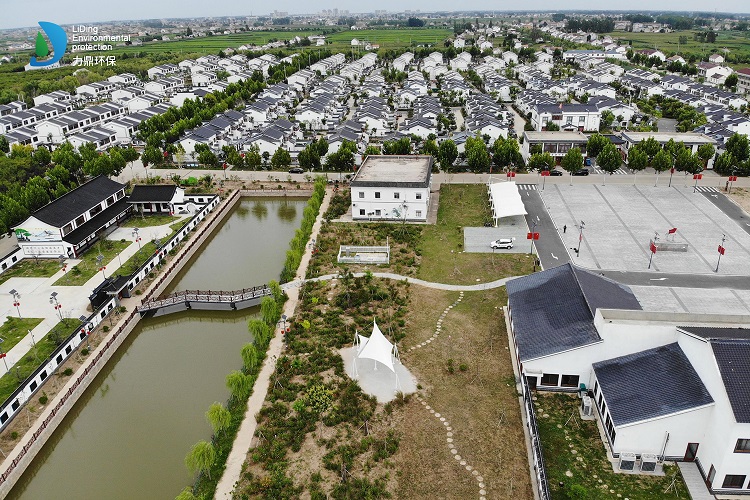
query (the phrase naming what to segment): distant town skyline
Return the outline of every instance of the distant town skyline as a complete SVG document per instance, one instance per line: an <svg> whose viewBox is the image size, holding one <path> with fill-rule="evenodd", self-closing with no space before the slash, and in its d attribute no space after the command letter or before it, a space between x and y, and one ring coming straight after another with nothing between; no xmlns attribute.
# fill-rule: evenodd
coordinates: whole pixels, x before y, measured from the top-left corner
<svg viewBox="0 0 750 500"><path fill-rule="evenodd" d="M30 0L23 2L10 0L3 10L3 14L0 18L0 29L18 28L35 26L39 20L63 24L150 19L266 15L274 10L287 12L291 15L300 14L313 14L325 9L347 10L354 14L363 12L362 2L347 0L334 3L312 3L298 0L280 0L273 3L272 10L268 4L245 3L234 0L213 0L210 5L198 0L182 0L177 10L174 3L163 3L146 0L130 0L125 10L119 3L107 3L91 0L76 0L72 9L71 3L48 0ZM646 0L634 0L624 5L618 1L572 0L564 4L564 10L582 9L603 11L612 10L651 11L655 10L704 12L708 10L706 4L695 0L665 0L656 4ZM489 0L476 0L461 5L462 10L481 10L502 12L516 9L548 11L554 11L557 5L541 0L530 0L522 4L500 3ZM392 12L402 12L406 10L420 10L424 12L451 11L456 8L455 2L444 0L431 1L425 0L414 0L406 4L395 0L386 0L377 4L377 9ZM750 13L750 4L745 0L728 0L720 4L721 12Z"/></svg>

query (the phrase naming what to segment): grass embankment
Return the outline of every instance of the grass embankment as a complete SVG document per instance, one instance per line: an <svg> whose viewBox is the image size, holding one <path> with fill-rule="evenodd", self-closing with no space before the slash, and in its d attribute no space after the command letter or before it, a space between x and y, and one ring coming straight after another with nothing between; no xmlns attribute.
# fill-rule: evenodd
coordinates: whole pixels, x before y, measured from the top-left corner
<svg viewBox="0 0 750 500"><path fill-rule="evenodd" d="M97 263L97 258L99 254L103 255L102 264L106 266L110 261L133 242L125 240L103 240L85 252L80 258L81 262L67 270L66 274L56 281L52 286L80 286L84 284L97 273L100 272ZM114 270L110 270L106 275L111 275Z"/></svg>
<svg viewBox="0 0 750 500"><path fill-rule="evenodd" d="M36 339L35 346L12 367L10 367L10 371L0 378L0 402L5 401L34 370L51 355L61 342L72 332L73 328L80 325L80 321L74 319L66 318L53 327L47 335L41 339Z"/></svg>
<svg viewBox="0 0 750 500"><path fill-rule="evenodd" d="M503 277L524 275L532 272L533 258L527 254L510 253L506 254L485 254L463 253L464 227L480 227L491 218L486 186L482 185L442 185L440 195L437 224L424 226L421 244L421 263L417 277L426 281L456 284L473 284L492 281Z"/></svg>
<svg viewBox="0 0 750 500"><path fill-rule="evenodd" d="M142 228L147 227L160 226L174 223L180 217L165 215L150 215L142 217L138 215L134 215L124 223L120 227L133 228Z"/></svg>
<svg viewBox="0 0 750 500"><path fill-rule="evenodd" d="M55 259L40 259L36 261L33 259L24 259L17 263L12 267L0 274L0 284L4 283L11 278L16 277L28 278L29 277L42 277L47 278L52 276L62 268L59 261Z"/></svg>
<svg viewBox="0 0 750 500"><path fill-rule="evenodd" d="M628 498L632 500L661 500L690 498L677 466L665 466L665 476L651 476L632 474L616 474L608 460L596 422L581 420L578 415L578 400L574 395L537 392L535 406L552 499L566 500L570 498ZM675 476L676 480L672 489L667 492Z"/></svg>
<svg viewBox="0 0 750 500"><path fill-rule="evenodd" d="M0 337L3 341L0 344L0 351L7 353L11 349L32 330L42 322L44 318L22 318L8 317L5 323L0 326Z"/></svg>

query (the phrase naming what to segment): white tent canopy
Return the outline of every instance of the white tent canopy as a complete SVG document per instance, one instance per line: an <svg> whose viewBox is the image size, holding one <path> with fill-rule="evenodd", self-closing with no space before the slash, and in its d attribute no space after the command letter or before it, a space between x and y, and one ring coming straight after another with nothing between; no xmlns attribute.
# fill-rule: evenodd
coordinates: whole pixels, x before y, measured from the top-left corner
<svg viewBox="0 0 750 500"><path fill-rule="evenodd" d="M522 215L526 215L527 213L515 182L500 182L492 183L491 180L488 184L488 190L492 211L492 216L497 227L497 221L501 218Z"/></svg>
<svg viewBox="0 0 750 500"><path fill-rule="evenodd" d="M360 347L357 358L362 359L371 359L383 364L395 373L393 361L393 354L394 346L384 336L374 321L372 334L362 347L362 341L364 337L360 336Z"/></svg>

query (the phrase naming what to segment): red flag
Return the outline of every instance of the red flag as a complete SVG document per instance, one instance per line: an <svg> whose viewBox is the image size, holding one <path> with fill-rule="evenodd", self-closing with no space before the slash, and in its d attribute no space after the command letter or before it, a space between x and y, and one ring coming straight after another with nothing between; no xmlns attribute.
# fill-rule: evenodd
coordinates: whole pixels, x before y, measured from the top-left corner
<svg viewBox="0 0 750 500"><path fill-rule="evenodd" d="M527 234L527 239L530 240L531 240L533 235L531 234L533 233L529 232Z"/></svg>
<svg viewBox="0 0 750 500"><path fill-rule="evenodd" d="M672 234L676 233L677 229L676 227L668 230L668 234Z"/></svg>
<svg viewBox="0 0 750 500"><path fill-rule="evenodd" d="M0 353L0 359L1 359L6 357L6 353Z"/></svg>
<svg viewBox="0 0 750 500"><path fill-rule="evenodd" d="M533 232L533 238L534 240L538 240L540 235L540 233L539 232L535 232L534 234Z"/></svg>
<svg viewBox="0 0 750 500"><path fill-rule="evenodd" d="M655 243L651 242L650 245L650 251L654 254L656 253L657 249Z"/></svg>
<svg viewBox="0 0 750 500"><path fill-rule="evenodd" d="M694 174L693 177L694 180L698 180L699 179L699 175L698 174Z"/></svg>
<svg viewBox="0 0 750 500"><path fill-rule="evenodd" d="M730 182L734 182L737 181L737 176L730 176L729 179Z"/></svg>
<svg viewBox="0 0 750 500"><path fill-rule="evenodd" d="M541 176L550 176L550 172L547 170L545 170L541 172Z"/></svg>
<svg viewBox="0 0 750 500"><path fill-rule="evenodd" d="M719 245L718 249L718 253L722 255L726 254L725 253L725 247L724 247L721 245Z"/></svg>

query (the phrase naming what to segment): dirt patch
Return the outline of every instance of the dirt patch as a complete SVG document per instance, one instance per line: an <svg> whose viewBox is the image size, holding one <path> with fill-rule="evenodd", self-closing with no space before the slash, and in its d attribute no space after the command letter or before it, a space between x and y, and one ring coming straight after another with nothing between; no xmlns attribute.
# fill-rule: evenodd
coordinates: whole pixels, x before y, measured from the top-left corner
<svg viewBox="0 0 750 500"><path fill-rule="evenodd" d="M441 334L428 345L403 356L403 361L425 387L422 392L428 404L451 423L455 448L464 460L478 470L484 481L487 498L532 498L523 430L501 306L507 301L504 289L485 292L466 292L461 302L448 313L444 320ZM397 498L463 498L479 496L476 478L453 459L447 445L445 429L440 429L439 421L422 408L413 409L411 404L405 411L415 411L409 426L403 428L402 450L395 457L400 474ZM455 293L412 287L409 320L415 333L434 326L443 309L436 304L451 304ZM432 312L432 316L418 313L426 309Z"/></svg>
<svg viewBox="0 0 750 500"><path fill-rule="evenodd" d="M733 188L731 192L727 196L740 206L746 213L750 214L750 190L746 188Z"/></svg>

